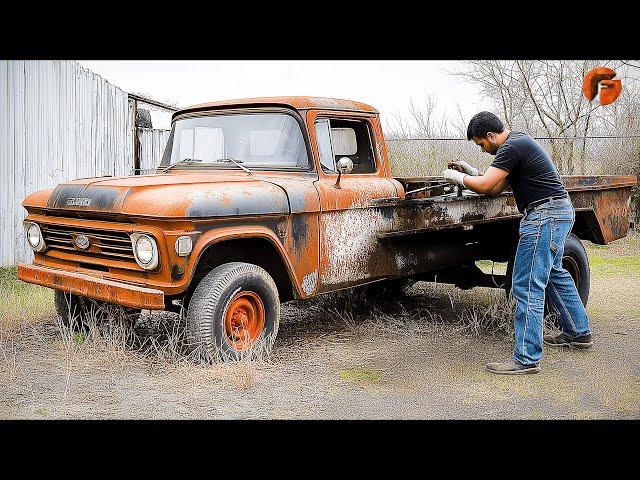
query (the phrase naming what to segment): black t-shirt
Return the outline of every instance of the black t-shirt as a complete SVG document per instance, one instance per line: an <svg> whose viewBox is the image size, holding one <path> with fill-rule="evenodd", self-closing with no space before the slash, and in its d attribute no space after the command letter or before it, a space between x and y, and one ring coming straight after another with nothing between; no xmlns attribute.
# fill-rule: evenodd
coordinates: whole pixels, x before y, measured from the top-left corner
<svg viewBox="0 0 640 480"><path fill-rule="evenodd" d="M559 173L549 156L535 140L525 133L511 131L504 144L499 147L491 166L507 171L506 181L511 185L518 209L522 213L531 202L552 196L559 196L567 193Z"/></svg>

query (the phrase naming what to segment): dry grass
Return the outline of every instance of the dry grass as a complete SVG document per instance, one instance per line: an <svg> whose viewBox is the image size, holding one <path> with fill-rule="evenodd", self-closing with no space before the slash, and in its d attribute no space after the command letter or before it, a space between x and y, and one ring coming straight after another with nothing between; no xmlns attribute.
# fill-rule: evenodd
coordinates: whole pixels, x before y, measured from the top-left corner
<svg viewBox="0 0 640 480"><path fill-rule="evenodd" d="M213 359L200 348L191 349L187 341L185 311L178 315L168 313L156 314L142 313L139 318L131 318L122 307L91 302L91 313L82 332L70 330L54 315L50 290L16 282L13 271L1 270L2 292L12 300L0 310L0 349L1 371L4 378L16 378L20 369L19 352L22 339L29 337L46 346L55 345L64 362L68 376L75 366L95 364L95 359L105 368L120 368L130 362L140 361L152 367L179 372L185 383L194 388L216 382L239 389L250 388L259 376L259 367L270 362L269 347L273 339L265 339L235 358L219 353ZM339 336L364 340L377 338L400 339L432 335L462 334L470 337L493 336L512 338L514 302L499 289L477 288L464 292L449 285L418 282L402 296L395 298L368 298L366 288L356 288L318 297L303 306L306 317L314 317L337 326ZM591 248L598 254L607 255L607 248L633 250L640 243L636 235L622 241L630 245ZM482 270L503 273L504 265L480 264ZM35 315L28 316L30 304L35 305ZM552 322L548 318L547 326L552 328Z"/></svg>
<svg viewBox="0 0 640 480"><path fill-rule="evenodd" d="M369 416L384 418L422 418L443 402L457 402L454 410L441 410L440 415L454 419L489 407L496 417L503 406L519 398L538 409L539 416L637 416L637 390L631 381L638 376L631 361L637 327L637 277L618 278L615 283L593 268L591 309L598 308L593 318L599 347L582 356L575 352L546 352L544 374L532 379L512 380L487 377L482 363L510 350L513 331L512 305L500 289L475 288L464 292L450 285L418 282L400 297L369 299L359 289L320 297L296 306L284 304L283 324L273 356L260 351L244 354L239 361L207 364L185 347L184 315L144 312L135 323L116 310L94 312L96 318L82 333L69 330L56 319L52 305L38 318L14 317L3 311L0 326L0 385L6 386L0 402L0 418L172 418L215 417L324 418ZM606 246L586 245L588 253L606 258L634 258L640 250L637 235ZM42 295L37 290L19 290L5 281L2 288L13 295ZM516 407L504 417L524 415ZM27 305L21 298L16 303Z"/></svg>
<svg viewBox="0 0 640 480"><path fill-rule="evenodd" d="M261 362L252 358L247 359L231 361L224 363L218 363L211 365L200 365L196 366L182 363L183 364L173 365L170 372L177 383L193 390L199 390L206 389L216 385L235 390L246 390L255 385L260 376Z"/></svg>
<svg viewBox="0 0 640 480"><path fill-rule="evenodd" d="M23 365L20 361L20 353L22 349L22 340L25 336L53 307L53 296L50 290L40 287L25 284L17 281L16 268L0 269L0 298L4 299L0 305L0 379L4 382L12 381L22 373Z"/></svg>
<svg viewBox="0 0 640 480"><path fill-rule="evenodd" d="M501 290L489 289L474 289L473 292L459 290L450 285L417 282L405 295L388 299L372 298L363 301L361 291L355 289L321 297L318 302L308 307L320 316L332 319L343 325L346 333L360 338L385 336L390 337L402 337L449 333L454 332L476 337L486 335L513 335L514 300L507 299Z"/></svg>
<svg viewBox="0 0 640 480"><path fill-rule="evenodd" d="M38 322L43 316L51 313L53 309L53 291L46 288L17 281L16 268L0 268L0 297L2 301L0 304L0 319L5 330L11 329L19 324Z"/></svg>
<svg viewBox="0 0 640 480"><path fill-rule="evenodd" d="M224 358L220 355L213 359L202 354L202 350L189 348L184 310L181 314L143 312L139 317L119 306L90 301L88 314L83 318L82 329L68 327L54 312L51 290L23 284L15 279L14 272L1 269L2 293L12 301L0 311L0 383L9 382L24 375L24 366L30 362L33 356L47 352L56 358L64 372L65 379L62 397L67 397L72 376L98 369L106 373L122 371L134 365L142 366L174 376L183 383L193 386L218 382L225 387L243 390L251 387L259 376L259 365L266 362L268 341L259 342L236 358ZM29 304L35 305L35 314L29 315Z"/></svg>

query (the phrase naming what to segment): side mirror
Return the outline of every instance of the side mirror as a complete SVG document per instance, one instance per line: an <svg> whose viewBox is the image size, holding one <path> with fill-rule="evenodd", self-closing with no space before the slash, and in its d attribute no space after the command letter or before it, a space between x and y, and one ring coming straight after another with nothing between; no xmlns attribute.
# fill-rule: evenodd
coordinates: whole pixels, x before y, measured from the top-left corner
<svg viewBox="0 0 640 480"><path fill-rule="evenodd" d="M350 158L346 157L341 157L338 161L336 165L338 170L338 177L334 188L341 188L340 183L341 175L344 173L349 174L353 169L353 162Z"/></svg>
<svg viewBox="0 0 640 480"><path fill-rule="evenodd" d="M337 165L338 171L341 173L350 173L353 169L353 162L350 158L346 157L342 157L338 160Z"/></svg>

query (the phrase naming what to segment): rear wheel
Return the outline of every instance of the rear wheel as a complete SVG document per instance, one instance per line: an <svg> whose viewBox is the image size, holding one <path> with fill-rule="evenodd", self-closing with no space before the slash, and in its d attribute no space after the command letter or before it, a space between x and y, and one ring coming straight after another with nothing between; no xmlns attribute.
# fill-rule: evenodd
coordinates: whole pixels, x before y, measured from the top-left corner
<svg viewBox="0 0 640 480"><path fill-rule="evenodd" d="M590 274L588 258L586 251L582 243L578 237L571 232L566 239L562 262L563 266L569 273L573 279L577 290L583 304L586 308L590 289ZM551 315L552 322L559 327L560 323L559 313L550 298L546 295L545 300L545 317ZM506 273L505 292L508 297L510 295L512 280L513 265L515 257L515 251L513 256L511 257L508 264Z"/></svg>
<svg viewBox="0 0 640 480"><path fill-rule="evenodd" d="M270 352L276 337L279 325L280 306L277 287L270 275L262 268L252 264L237 262L231 262L217 267L204 276L193 292L187 311L187 330L190 348L199 350L207 361L233 361L248 357L255 358Z"/></svg>
<svg viewBox="0 0 640 480"><path fill-rule="evenodd" d="M578 237L570 233L565 243L565 249L563 257L563 266L570 274L574 280L579 295L584 306L586 307L590 290L590 273L588 257L584 246Z"/></svg>

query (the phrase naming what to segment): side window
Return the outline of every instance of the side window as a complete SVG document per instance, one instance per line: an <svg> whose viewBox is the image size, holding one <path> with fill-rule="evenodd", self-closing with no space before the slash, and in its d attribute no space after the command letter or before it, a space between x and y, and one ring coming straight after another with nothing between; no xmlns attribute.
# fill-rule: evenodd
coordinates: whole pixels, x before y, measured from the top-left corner
<svg viewBox="0 0 640 480"><path fill-rule="evenodd" d="M329 120L325 119L315 121L315 128L317 145L322 169L326 172L336 172L335 163L331 140L331 132Z"/></svg>
<svg viewBox="0 0 640 480"><path fill-rule="evenodd" d="M315 122L316 136L322 169L326 172L336 172L335 164L340 157L349 157L353 163L353 173L360 174L375 173L376 168L370 132L366 122L358 120L330 119L322 119Z"/></svg>
<svg viewBox="0 0 640 480"><path fill-rule="evenodd" d="M367 122L357 120L331 119L330 123L331 129L331 137L334 156L336 161L341 157L345 156L351 159L353 163L353 173L357 174L374 173L376 169L370 133Z"/></svg>

